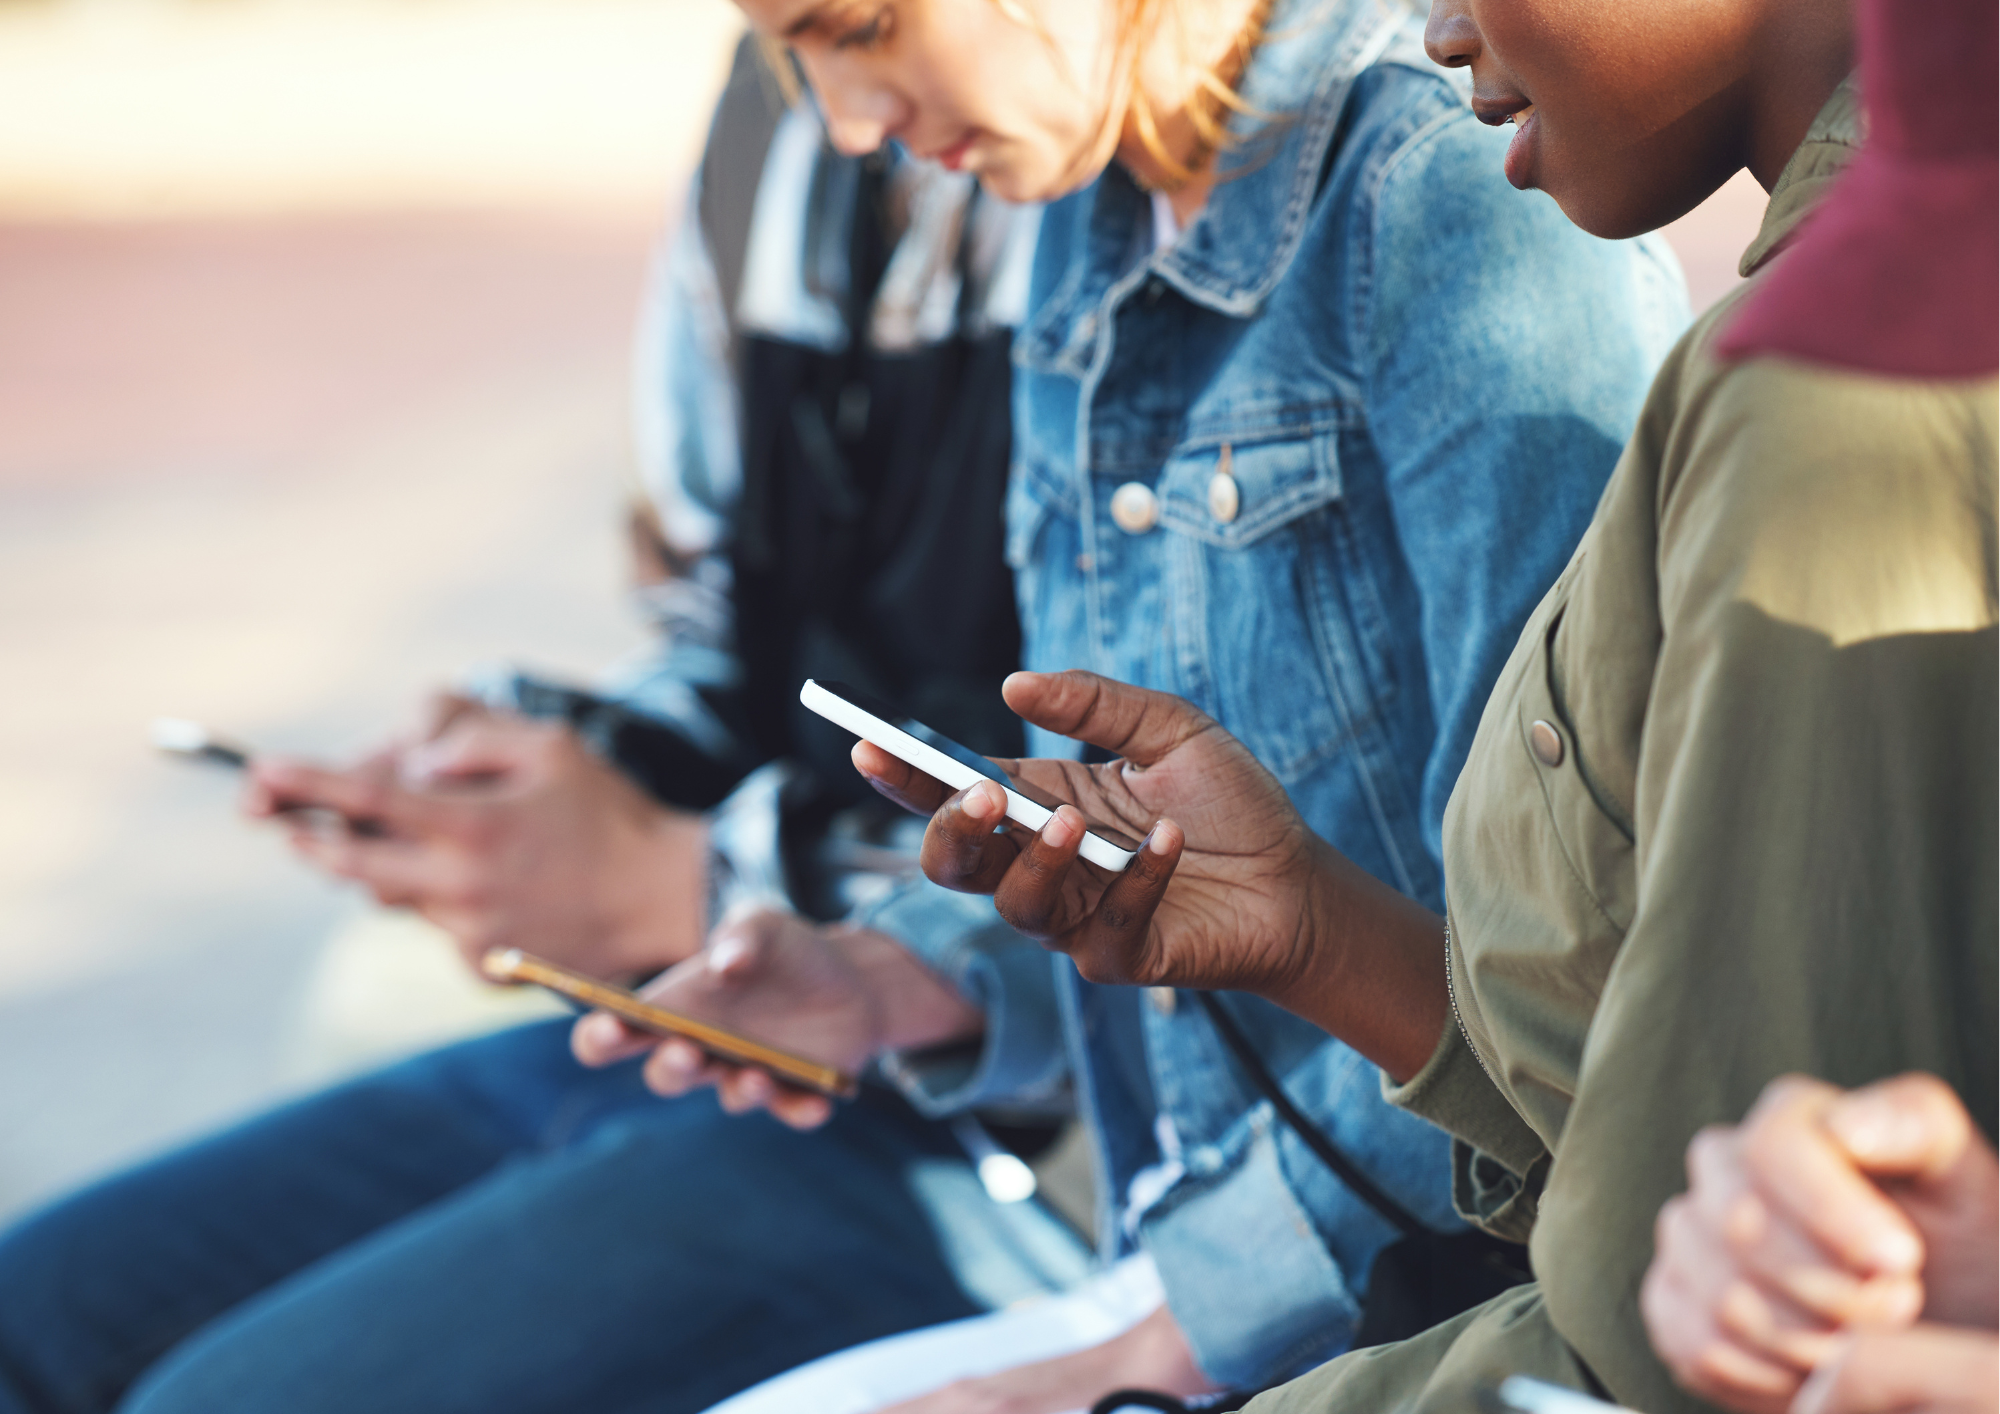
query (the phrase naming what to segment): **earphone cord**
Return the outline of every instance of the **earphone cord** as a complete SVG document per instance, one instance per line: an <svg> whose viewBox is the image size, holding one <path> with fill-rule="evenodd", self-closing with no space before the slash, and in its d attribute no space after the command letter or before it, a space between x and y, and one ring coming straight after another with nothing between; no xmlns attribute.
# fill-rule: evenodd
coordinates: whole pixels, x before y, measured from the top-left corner
<svg viewBox="0 0 2000 1414"><path fill-rule="evenodd" d="M1218 997L1208 991L1195 994L1217 1032L1255 1088L1271 1103L1274 1111L1327 1168L1370 1208L1405 1236L1417 1236L1431 1231L1423 1222L1381 1188L1346 1155L1324 1131L1297 1108Z"/></svg>

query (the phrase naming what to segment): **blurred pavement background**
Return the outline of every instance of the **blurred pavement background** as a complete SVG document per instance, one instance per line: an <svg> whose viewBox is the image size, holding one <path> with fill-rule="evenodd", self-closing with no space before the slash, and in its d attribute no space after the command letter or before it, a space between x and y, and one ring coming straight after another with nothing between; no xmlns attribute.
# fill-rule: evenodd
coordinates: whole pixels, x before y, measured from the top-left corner
<svg viewBox="0 0 2000 1414"><path fill-rule="evenodd" d="M144 733L155 714L191 716L263 747L340 756L407 720L420 695L472 662L504 656L585 674L637 640L622 612L618 503L626 467L626 350L647 258L683 186L739 24L727 0L10 0L0 6L0 741L0 1218L109 1166L382 1056L519 1014L531 1001L481 992L419 923L374 911L292 863L278 841L235 820L232 780L150 755ZM1742 177L1672 232L1701 304L1728 289L1763 196Z"/></svg>
<svg viewBox="0 0 2000 1414"><path fill-rule="evenodd" d="M637 641L620 604L627 345L648 256L686 181L740 21L725 0L17 0L0 11L0 640L0 1216L93 1172L371 1058L498 1015L417 924L384 919L293 863L278 841L235 820L231 779L150 755L144 733L155 714L189 715L262 746L338 755L407 720L421 693L478 659L508 655L584 673Z"/></svg>

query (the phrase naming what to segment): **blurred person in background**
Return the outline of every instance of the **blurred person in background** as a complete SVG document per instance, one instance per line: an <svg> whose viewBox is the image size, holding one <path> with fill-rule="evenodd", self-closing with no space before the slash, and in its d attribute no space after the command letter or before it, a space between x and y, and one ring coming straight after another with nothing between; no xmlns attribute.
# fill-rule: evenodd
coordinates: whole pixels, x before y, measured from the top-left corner
<svg viewBox="0 0 2000 1414"><path fill-rule="evenodd" d="M688 219L664 259L642 335L638 387L646 502L634 523L660 648L589 693L511 673L445 700L428 730L349 769L260 762L248 798L253 816L318 805L368 829L292 830L301 853L450 930L472 962L491 944L519 945L600 977L636 980L696 951L712 916L750 898L837 918L899 866L898 820L852 773L841 733L785 711L800 676L818 672L896 696L983 751L1018 752L1020 731L997 697L1018 645L999 523L1008 454L1007 345L1022 302L1036 216L979 195L970 180L907 161L840 158L809 107L786 108L746 46L715 119ZM313 1096L84 1190L0 1235L0 1411L417 1411L695 1410L781 1369L863 1339L990 1309L1080 1274L1081 1247L1038 1206L989 1200L957 1139L878 1085L810 1135L764 1120L728 1121L707 1097L669 1105L645 1091L635 1066L582 1070L559 1019L448 1047ZM903 969L902 1046L963 1026L977 982ZM1053 1085L1035 1120L1062 1109Z"/></svg>
<svg viewBox="0 0 2000 1414"><path fill-rule="evenodd" d="M2000 1407L2000 1169L1993 1146L1955 1092L1935 1076L1912 1073L1847 1092L1797 1075L1773 1080L1741 1124L1705 1128L1688 1149L1689 1192L1668 1202L1658 1220L1655 1256L1642 1290L1642 1306L1653 1345L1686 1389L1742 1414L1886 1414L1890 1411L1990 1411Z"/></svg>

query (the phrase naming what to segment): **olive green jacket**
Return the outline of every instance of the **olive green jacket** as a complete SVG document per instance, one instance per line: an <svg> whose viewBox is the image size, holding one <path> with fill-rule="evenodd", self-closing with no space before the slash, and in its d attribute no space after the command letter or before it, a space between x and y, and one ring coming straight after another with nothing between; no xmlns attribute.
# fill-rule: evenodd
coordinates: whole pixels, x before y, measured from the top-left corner
<svg viewBox="0 0 2000 1414"><path fill-rule="evenodd" d="M1677 1389L1648 1346L1637 1303L1659 1206L1684 1186L1683 1153L1700 1126L1739 1118L1774 1076L1800 1070L1849 1086L1914 1068L1946 1077L1992 1135L1996 1105L2000 693L1996 693L1996 387L1855 376L1768 357L1725 365L1710 352L1743 292L1699 320L1659 373L1639 426L1572 561L1527 626L1490 700L1446 818L1449 973L1456 1017L1426 1068L1390 1096L1453 1133L1456 1199L1470 1218L1529 1243L1538 1281L1410 1342L1346 1356L1252 1403L1254 1412L1471 1410L1473 1386L1517 1369L1610 1395L1651 1414L1706 1407ZM1830 101L1778 183L1744 273L1765 266L1854 150L1858 124L1851 87Z"/></svg>

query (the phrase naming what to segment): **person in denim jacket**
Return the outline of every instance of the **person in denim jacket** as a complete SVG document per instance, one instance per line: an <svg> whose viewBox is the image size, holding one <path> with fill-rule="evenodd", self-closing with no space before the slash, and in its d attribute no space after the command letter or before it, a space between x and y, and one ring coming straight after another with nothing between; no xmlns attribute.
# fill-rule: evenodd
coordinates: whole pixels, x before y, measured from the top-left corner
<svg viewBox="0 0 2000 1414"><path fill-rule="evenodd" d="M1385 0L1287 0L1273 8L1238 84L1243 107L1210 194L1182 231L1174 202L1117 165L1046 209L1016 366L1015 464L1007 527L1030 669L1081 667L1190 698L1244 740L1277 775L1310 824L1366 869L1434 906L1439 900L1442 811L1501 663L1588 520L1657 364L1687 319L1675 263L1657 241L1606 243L1578 233L1546 199L1523 200L1500 175L1501 136L1479 127L1458 87L1422 55L1420 18ZM918 883L861 912L855 922L903 941L981 1006L986 1023L975 1047L892 1058L890 1069L933 1111L1038 1097L1071 1083L1099 1150L1101 1254L1146 1253L1158 1269L1170 1322L1210 1386L1260 1386L1319 1363L1350 1345L1374 1255L1395 1234L1272 1118L1190 995L1087 984L1067 958L1040 959L998 926L988 903ZM1391 1192L1434 1227L1452 1227L1446 1136L1384 1103L1375 1067L1313 1026L1246 995L1224 1001L1297 1102ZM837 138L853 94L825 85L800 44ZM1030 754L1069 755L1074 744L1035 732Z"/></svg>

